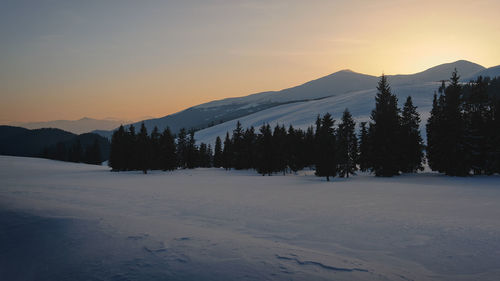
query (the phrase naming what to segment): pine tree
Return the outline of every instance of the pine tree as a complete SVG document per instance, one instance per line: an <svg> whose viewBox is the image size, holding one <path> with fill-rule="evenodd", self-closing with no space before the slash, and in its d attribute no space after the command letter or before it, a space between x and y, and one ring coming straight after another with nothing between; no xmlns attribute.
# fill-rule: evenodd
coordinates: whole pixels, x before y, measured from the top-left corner
<svg viewBox="0 0 500 281"><path fill-rule="evenodd" d="M108 164L112 169L114 171L120 171L125 170L125 141L126 133L122 124L117 131L113 133L111 141L111 149Z"/></svg>
<svg viewBox="0 0 500 281"><path fill-rule="evenodd" d="M273 148L274 150L273 141L273 137L271 129L269 124L264 124L259 128L260 133L257 138L256 159L255 163L255 167L258 172L263 175L269 175L269 176L273 173L274 169L273 165L274 161Z"/></svg>
<svg viewBox="0 0 500 281"><path fill-rule="evenodd" d="M378 92L376 96L376 105L374 110L372 111L371 118L373 122L371 125L372 131L369 135L369 141L372 145L371 157L370 162L372 171L378 176L390 177L399 174L400 150L398 140L398 136L400 129L399 114L399 110L397 106L397 97L391 93L391 90L386 77L382 75L377 88Z"/></svg>
<svg viewBox="0 0 500 281"><path fill-rule="evenodd" d="M149 153L150 159L150 167L148 167L152 170L157 170L161 169L160 164L160 134L157 126L156 125L151 133L150 140L150 146L149 150L150 154Z"/></svg>
<svg viewBox="0 0 500 281"><path fill-rule="evenodd" d="M233 131L232 138L232 156L233 160L232 163L234 168L238 170L239 170L243 169L245 165L244 164L245 161L244 156L244 145L245 147L243 136L244 132L239 121L237 121L236 127Z"/></svg>
<svg viewBox="0 0 500 281"><path fill-rule="evenodd" d="M273 147L272 154L273 155L272 160L272 167L273 165L272 172L281 172L285 175L287 166L286 159L287 155L286 154L286 145L287 133L285 127L283 126L276 125L275 129L274 127L272 146Z"/></svg>
<svg viewBox="0 0 500 281"><path fill-rule="evenodd" d="M464 139L467 152L470 158L471 167L474 175L479 175L487 173L488 153L492 149L488 140L491 133L491 126L490 121L492 112L490 111L491 107L487 93L489 78L484 79L481 75L476 81L471 82L463 87L463 110L465 126L464 135Z"/></svg>
<svg viewBox="0 0 500 281"><path fill-rule="evenodd" d="M197 145L196 147L196 142L194 137L195 133L195 132L192 128L189 133L189 135L187 143L187 157L186 162L187 168L192 169L196 167L198 163L199 155L199 151Z"/></svg>
<svg viewBox="0 0 500 281"><path fill-rule="evenodd" d="M138 165L138 169L143 171L144 174L147 174L147 171L150 167L150 161L151 157L150 148L150 139L149 139L147 130L144 124L145 123L141 123L141 126L139 134L137 136L137 145L136 149Z"/></svg>
<svg viewBox="0 0 500 281"><path fill-rule="evenodd" d="M101 154L100 146L98 140L99 139L94 139L93 143L92 144L87 146L85 150L85 163L91 164L94 165L101 165L102 161Z"/></svg>
<svg viewBox="0 0 500 281"><path fill-rule="evenodd" d="M303 149L304 153L300 155L302 155L304 163L304 167L308 167L311 168L314 166L315 160L315 143L316 145L315 137L314 128L315 127L311 126L309 128L308 126L306 133L305 133Z"/></svg>
<svg viewBox="0 0 500 281"><path fill-rule="evenodd" d="M222 142L220 137L218 135L215 142L214 154L213 161L213 166L217 168L223 167L222 166L222 161L223 163L222 156Z"/></svg>
<svg viewBox="0 0 500 281"><path fill-rule="evenodd" d="M232 162L233 164L232 142L228 132L227 131L225 139L224 144L222 155L222 167L226 169L226 170L230 170L233 166Z"/></svg>
<svg viewBox="0 0 500 281"><path fill-rule="evenodd" d="M452 75L450 84L446 87L444 94L445 103L443 109L444 124L442 128L444 136L443 141L443 149L444 171L447 175L456 176L467 176L471 168L464 137L465 131L465 124L462 112L461 103L462 87L459 82L459 77L456 69L452 74Z"/></svg>
<svg viewBox="0 0 500 281"><path fill-rule="evenodd" d="M242 169L249 169L254 167L254 158L256 137L255 130L253 126L250 126L252 127L246 129L243 135L242 160Z"/></svg>
<svg viewBox="0 0 500 281"><path fill-rule="evenodd" d="M427 144L426 151L427 161L430 168L435 171L444 172L444 150L443 146L444 142L444 137L447 137L443 134L444 118L443 110L444 96L440 94L439 101L436 92L433 98L433 103L429 118L428 119L426 127L427 137ZM443 81L440 90L441 94L443 92L445 88L444 81Z"/></svg>
<svg viewBox="0 0 500 281"><path fill-rule="evenodd" d="M327 181L329 181L330 177L334 177L337 175L336 140L335 131L333 127L334 125L334 120L332 120L331 115L328 113L323 116L323 117L320 121L319 116L317 121L316 136L316 160L315 164L316 170L315 175L322 177L326 177Z"/></svg>
<svg viewBox="0 0 500 281"><path fill-rule="evenodd" d="M341 177L349 177L350 174L355 174L355 171L357 171L358 149L357 138L355 132L355 123L348 109L345 109L344 114L343 112L342 120L338 127L338 150L337 154L339 175Z"/></svg>
<svg viewBox="0 0 500 281"><path fill-rule="evenodd" d="M366 126L367 122L361 122L361 127L359 139L359 158L358 158L360 170L364 172L368 170L370 166L371 166L369 161L370 157L369 152L370 154L370 146L367 127Z"/></svg>
<svg viewBox="0 0 500 281"><path fill-rule="evenodd" d="M176 144L177 149L178 165L183 169L187 168L188 150L188 146L187 133L185 128L181 128L178 134L177 139L177 146Z"/></svg>
<svg viewBox="0 0 500 281"><path fill-rule="evenodd" d="M168 126L164 131L160 137L159 141L160 147L159 168L165 171L167 170L171 171L176 169L178 164L178 158L176 153L176 149L175 138L172 134Z"/></svg>
<svg viewBox="0 0 500 281"><path fill-rule="evenodd" d="M417 111L417 107L413 105L411 97L409 95L404 105L401 120L401 132L400 136L401 150L401 172L410 173L423 170L423 166L422 164L424 155L423 152L424 145L419 131L420 117Z"/></svg>
<svg viewBox="0 0 500 281"><path fill-rule="evenodd" d="M76 163L83 162L83 152L80 140L78 138L74 144L73 144L69 150L69 154L68 158L69 162L74 162Z"/></svg>
<svg viewBox="0 0 500 281"><path fill-rule="evenodd" d="M125 164L126 170L137 170L139 169L138 162L138 157L139 151L138 153L137 138L134 125L130 125L129 128L127 135L126 133L125 142Z"/></svg>

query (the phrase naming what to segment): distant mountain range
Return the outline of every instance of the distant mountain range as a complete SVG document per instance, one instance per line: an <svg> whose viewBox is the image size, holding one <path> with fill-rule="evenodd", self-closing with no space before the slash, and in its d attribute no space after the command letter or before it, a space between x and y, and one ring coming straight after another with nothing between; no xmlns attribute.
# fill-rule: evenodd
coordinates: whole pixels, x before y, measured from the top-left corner
<svg viewBox="0 0 500 281"><path fill-rule="evenodd" d="M121 120L109 118L110 119L96 119L85 117L78 120L58 120L42 122L35 122L13 123L9 125L17 126L29 129L52 128L56 128L60 129L77 134L87 133L96 130L112 130L118 127L122 124L128 124L134 122L130 120Z"/></svg>

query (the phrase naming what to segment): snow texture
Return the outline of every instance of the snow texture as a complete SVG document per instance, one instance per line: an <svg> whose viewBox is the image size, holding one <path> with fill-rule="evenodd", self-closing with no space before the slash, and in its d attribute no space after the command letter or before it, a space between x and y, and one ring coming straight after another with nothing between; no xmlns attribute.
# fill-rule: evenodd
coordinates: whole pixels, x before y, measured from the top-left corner
<svg viewBox="0 0 500 281"><path fill-rule="evenodd" d="M107 167L68 163L39 159L0 156L0 280L299 280L499 280L500 267L500 176L459 178L448 177L432 173L413 174L392 178L378 178L364 174L347 179L335 178L332 182L313 176L311 171L303 171L296 175L264 177L252 171L227 171L220 169L179 170L172 172L152 172L145 175L139 172L112 173Z"/></svg>
<svg viewBox="0 0 500 281"><path fill-rule="evenodd" d="M364 121L369 121L371 112L375 106L375 96L377 91L374 87L373 89L358 91L322 99L309 101L292 103L274 107L248 115L247 116L198 131L195 136L198 143L202 142L214 145L216 137L219 136L223 140L226 132L232 133L236 125L237 120L241 122L243 128L248 128L253 125L256 129L267 122L272 126L278 124L287 126L292 125L296 128L306 129L314 123L318 114L323 115L328 112L338 121L341 117L344 110L347 108L358 123ZM421 84L393 86L392 91L398 98L400 107L402 107L408 96L412 96L413 104L418 107L417 109L421 117L421 132L425 140L425 125L432 107L433 96L439 87L440 82L429 82Z"/></svg>

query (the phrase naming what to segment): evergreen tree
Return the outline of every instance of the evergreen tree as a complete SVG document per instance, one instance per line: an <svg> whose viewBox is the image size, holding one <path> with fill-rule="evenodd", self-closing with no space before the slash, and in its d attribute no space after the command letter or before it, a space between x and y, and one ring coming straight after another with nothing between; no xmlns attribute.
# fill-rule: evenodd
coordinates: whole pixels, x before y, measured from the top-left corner
<svg viewBox="0 0 500 281"><path fill-rule="evenodd" d="M337 173L336 139L334 127L334 120L332 120L331 115L328 113L323 116L323 117L320 121L319 116L317 121L316 136L316 161L315 165L316 169L315 175L322 177L326 177L327 181L329 181L331 177L335 177Z"/></svg>
<svg viewBox="0 0 500 281"><path fill-rule="evenodd" d="M484 79L481 75L476 81L471 82L463 88L463 110L465 126L464 137L465 147L470 158L471 167L474 175L479 175L487 173L488 153L492 148L488 140L491 130L491 122L492 118L491 105L487 93L489 78Z"/></svg>
<svg viewBox="0 0 500 281"><path fill-rule="evenodd" d="M227 131L224 143L223 151L222 156L222 167L226 169L226 170L230 170L232 166L233 160L232 146L232 142L228 132Z"/></svg>
<svg viewBox="0 0 500 281"><path fill-rule="evenodd" d="M149 147L150 155L150 167L148 167L152 170L157 170L161 169L160 164L161 153L160 152L160 134L157 126L156 125L151 133L150 140L150 149Z"/></svg>
<svg viewBox="0 0 500 281"><path fill-rule="evenodd" d="M232 151L232 165L235 169L239 170L243 169L245 165L244 163L245 161L244 156L244 145L245 147L243 136L244 132L239 121L237 121L236 127L233 131L232 138L232 147L231 145Z"/></svg>
<svg viewBox="0 0 500 281"><path fill-rule="evenodd" d="M357 171L358 149L357 138L355 132L355 123L350 113L347 108L343 114L341 122L338 127L338 153L337 153L339 176L342 177L349 177L350 174L355 174L355 171Z"/></svg>
<svg viewBox="0 0 500 281"><path fill-rule="evenodd" d="M165 171L167 170L171 171L176 169L178 164L178 158L176 153L176 149L175 138L172 134L168 126L164 131L160 137L159 141L160 151L159 165L160 169Z"/></svg>
<svg viewBox="0 0 500 281"><path fill-rule="evenodd" d="M273 163L275 162L274 158L273 149L274 149L273 144L273 137L271 129L269 124L264 124L259 128L260 133L257 138L257 143L256 156L255 167L258 172L264 176L266 174L270 176L274 171Z"/></svg>
<svg viewBox="0 0 500 281"><path fill-rule="evenodd" d="M464 137L465 129L465 124L462 112L461 102L462 88L459 82L459 77L456 70L452 74L450 83L446 88L444 92L444 100L443 113L444 123L441 129L443 132L443 151L444 171L447 175L456 176L467 176L471 168Z"/></svg>
<svg viewBox="0 0 500 281"><path fill-rule="evenodd" d="M111 141L111 149L108 164L112 169L114 171L120 171L125 170L125 158L126 154L125 145L125 141L126 133L122 124L117 131L113 133Z"/></svg>
<svg viewBox="0 0 500 281"><path fill-rule="evenodd" d="M371 166L369 161L370 157L369 152L370 154L370 146L369 142L368 131L366 126L367 122L361 122L361 127L359 139L359 159L358 157L359 165L359 169L364 172L368 170Z"/></svg>
<svg viewBox="0 0 500 281"><path fill-rule="evenodd" d="M286 147L287 133L285 127L283 126L276 125L275 129L274 127L272 146L273 147L272 154L273 155L272 160L272 167L273 165L272 172L281 172L285 175L287 166L286 159L287 158L286 151Z"/></svg>
<svg viewBox="0 0 500 281"><path fill-rule="evenodd" d="M197 166L202 167L209 167L210 163L210 159L208 150L208 146L204 143L200 143L199 150L199 157Z"/></svg>
<svg viewBox="0 0 500 281"><path fill-rule="evenodd" d="M218 135L215 142L214 154L213 161L213 166L217 168L218 168L222 167L222 163L223 161L222 156L223 158L222 147L222 142L220 137Z"/></svg>
<svg viewBox="0 0 500 281"><path fill-rule="evenodd" d="M246 129L243 135L242 158L242 169L249 169L254 167L254 157L256 141L256 137L255 130L253 126L250 126L252 127Z"/></svg>
<svg viewBox="0 0 500 281"><path fill-rule="evenodd" d="M83 162L83 152L80 140L78 138L75 143L72 146L69 151L69 162L74 162L76 163Z"/></svg>
<svg viewBox="0 0 500 281"><path fill-rule="evenodd" d="M312 168L314 166L315 162L315 143L316 145L314 127L310 125L307 130L305 134L304 141L303 149L304 153L301 155L305 158L303 160L304 162L304 167L308 167Z"/></svg>
<svg viewBox="0 0 500 281"><path fill-rule="evenodd" d="M401 132L400 136L401 150L401 171L407 173L415 172L418 170L423 170L422 162L424 157L423 150L423 141L421 137L419 129L420 117L417 111L417 107L413 105L411 97L409 95L404 105L401 120Z"/></svg>
<svg viewBox="0 0 500 281"><path fill-rule="evenodd" d="M285 154L287 157L286 162L291 171L295 173L305 167L305 159L306 157L304 153L306 152L305 143L305 136L304 132L299 129L294 129L292 125L289 126L287 137L286 146L286 150Z"/></svg>
<svg viewBox="0 0 500 281"><path fill-rule="evenodd" d="M399 110L397 106L397 97L391 93L391 90L386 77L382 75L377 88L378 92L376 96L376 105L374 110L372 111L371 118L373 122L371 125L372 131L369 135L370 141L372 145L371 157L370 162L372 171L378 176L390 177L399 174L400 148L398 141L398 136L400 132Z"/></svg>
<svg viewBox="0 0 500 281"><path fill-rule="evenodd" d="M147 171L150 167L151 162L150 141L147 130L144 124L145 123L141 123L141 126L139 134L137 136L136 148L137 162L138 169L143 171L144 174L147 174Z"/></svg>
<svg viewBox="0 0 500 281"><path fill-rule="evenodd" d="M96 139L95 138L93 144L87 146L85 150L85 163L90 164L97 165L101 165L102 161L101 154L100 146L98 140Z"/></svg>
<svg viewBox="0 0 500 281"><path fill-rule="evenodd" d="M199 152L198 148L195 143L196 143L194 136L196 132L192 129L191 131L190 129L187 145L187 155L186 164L187 168L192 169L196 167L198 163L199 156Z"/></svg>
<svg viewBox="0 0 500 281"><path fill-rule="evenodd" d="M435 92L433 99L433 103L429 118L428 119L426 127L427 137L427 144L426 151L427 161L430 168L435 171L444 172L445 168L444 161L444 147L443 149L445 135L443 134L444 130L444 114L443 112L444 96L441 94L439 100ZM443 81L440 89L440 93L444 93L445 86Z"/></svg>
<svg viewBox="0 0 500 281"><path fill-rule="evenodd" d="M187 168L188 154L188 146L187 133L185 128L181 128L178 134L177 139L177 150L178 162L179 166L183 169Z"/></svg>
<svg viewBox="0 0 500 281"><path fill-rule="evenodd" d="M137 138L134 125L130 125L129 128L127 135L126 133L125 142L125 164L126 170L137 170L139 169L138 162L138 157L139 151L138 153Z"/></svg>

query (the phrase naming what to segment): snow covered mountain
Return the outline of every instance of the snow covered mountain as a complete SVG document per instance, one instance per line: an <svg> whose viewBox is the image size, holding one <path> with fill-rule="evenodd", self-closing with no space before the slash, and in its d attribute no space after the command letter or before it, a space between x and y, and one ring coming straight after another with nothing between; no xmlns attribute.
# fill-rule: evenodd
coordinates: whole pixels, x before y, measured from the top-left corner
<svg viewBox="0 0 500 281"><path fill-rule="evenodd" d="M247 124L260 125L264 122L272 122L277 121L302 126L297 117L286 117L273 119L263 117L275 111L277 115L286 108L290 110L296 107L300 107L314 118L318 114L323 113L322 108L327 111L340 114L346 106L354 113L359 112L355 117L366 116L371 109L378 77L354 72L350 70L343 70L297 86L277 91L262 92L242 97L222 99L195 106L168 116L143 121L150 132L156 125L161 131L168 126L175 132L182 128L191 128L200 129L231 121L235 123L237 119L244 120L249 120L257 116L262 116ZM387 75L393 89L401 89L401 102L410 93L415 99L418 94L426 96L419 106L431 103L432 99L428 99L433 93L436 88L435 83L449 78L452 72L456 68L462 77L472 77L476 74L489 70L477 64L464 60L443 64L415 74L401 75ZM217 125L214 129L202 130L198 134L202 140L210 134L208 132L224 126ZM110 136L112 131L101 131L100 134ZM311 120L301 118L304 124ZM139 126L141 122L136 122L134 126Z"/></svg>
<svg viewBox="0 0 500 281"><path fill-rule="evenodd" d="M197 141L207 143L214 145L217 136L224 137L227 131L231 133L236 126L236 122L240 121L243 128L253 126L257 129L263 124L268 123L272 126L278 124L287 126L292 125L297 128L305 129L314 123L318 114L323 115L328 112L332 115L334 119L339 120L344 111L347 107L357 122L368 121L371 111L374 107L375 102L376 88L376 81L370 89L351 92L339 95L316 100L306 101L287 104L275 107L258 112L208 128L198 131L195 136ZM440 82L429 82L425 83L412 85L396 85L392 86L392 92L396 94L401 107L408 96L412 96L414 105L418 106L418 110L421 115L422 124L425 124L432 106L432 96L439 86ZM389 81L391 84L391 77Z"/></svg>

